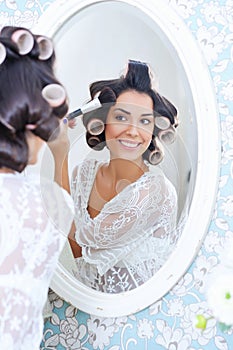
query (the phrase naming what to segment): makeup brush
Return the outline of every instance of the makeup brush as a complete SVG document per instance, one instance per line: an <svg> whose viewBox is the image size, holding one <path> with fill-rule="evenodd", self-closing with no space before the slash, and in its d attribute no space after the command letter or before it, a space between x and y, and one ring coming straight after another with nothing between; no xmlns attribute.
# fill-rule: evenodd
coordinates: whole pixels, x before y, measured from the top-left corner
<svg viewBox="0 0 233 350"><path fill-rule="evenodd" d="M93 118L89 116L84 117L87 113L103 107L104 104L108 104L115 103L116 102L116 98L115 94L111 88L107 87L105 87L100 93L98 97L96 97L92 100L80 108L68 114L67 120L71 120L79 116L84 115L83 121L84 125L89 133L93 135L99 135L103 132L104 128L104 122L99 118Z"/></svg>
<svg viewBox="0 0 233 350"><path fill-rule="evenodd" d="M105 87L100 93L98 97L96 97L92 100L88 102L84 105L76 110L68 114L67 119L70 120L71 120L86 113L90 112L99 108L105 103L109 103L114 102L116 101L116 97L111 88Z"/></svg>
<svg viewBox="0 0 233 350"><path fill-rule="evenodd" d="M70 120L71 120L88 112L90 112L97 109L101 107L102 105L99 99L100 98L94 98L94 99L87 103L83 106L72 112L68 114L67 119Z"/></svg>

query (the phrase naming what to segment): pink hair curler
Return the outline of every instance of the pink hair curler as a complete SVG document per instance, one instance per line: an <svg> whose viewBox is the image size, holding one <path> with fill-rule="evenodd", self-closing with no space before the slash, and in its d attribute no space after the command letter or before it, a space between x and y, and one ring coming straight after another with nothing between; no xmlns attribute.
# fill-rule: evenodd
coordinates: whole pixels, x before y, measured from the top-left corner
<svg viewBox="0 0 233 350"><path fill-rule="evenodd" d="M92 148L97 151L99 151L103 149L105 145L105 141L104 143L98 136L93 136L89 137L88 141L88 145Z"/></svg>
<svg viewBox="0 0 233 350"><path fill-rule="evenodd" d="M64 102L66 98L66 94L65 90L61 85L57 84L48 84L43 88L42 93L43 98L49 103L51 107L56 107L60 106Z"/></svg>
<svg viewBox="0 0 233 350"><path fill-rule="evenodd" d="M45 60L49 59L52 55L54 50L53 48L53 44L51 40L51 39L48 38L44 36L38 36L37 39L36 38L38 44L40 53L39 55L39 59L44 60Z"/></svg>
<svg viewBox="0 0 233 350"><path fill-rule="evenodd" d="M160 129L163 130L165 130L169 128L171 124L169 118L162 116L158 116L160 117L155 117L155 126Z"/></svg>
<svg viewBox="0 0 233 350"><path fill-rule="evenodd" d="M170 144L174 142L176 137L176 131L174 127L175 126L170 126L168 129L159 131L158 136L160 140L161 141L166 144Z"/></svg>
<svg viewBox="0 0 233 350"><path fill-rule="evenodd" d="M92 119L88 122L87 127L88 132L92 135L99 135L103 132L105 127L103 121L99 119L95 118L93 119Z"/></svg>
<svg viewBox="0 0 233 350"><path fill-rule="evenodd" d="M149 161L152 165L156 165L160 163L163 160L164 156L164 150L162 145L159 141L157 137L156 137L153 142L155 147L155 150L151 151L149 155Z"/></svg>
<svg viewBox="0 0 233 350"><path fill-rule="evenodd" d="M28 31L23 29L19 29L19 30L14 31L12 35L11 36L12 42L13 40L16 44L21 55L25 55L29 53L32 49L34 44L34 39L32 34Z"/></svg>
<svg viewBox="0 0 233 350"><path fill-rule="evenodd" d="M100 141L99 137L97 136L91 136L90 138L89 136L88 143L91 147L95 147Z"/></svg>
<svg viewBox="0 0 233 350"><path fill-rule="evenodd" d="M1 65L4 61L6 57L6 50L5 46L1 43L0 44L0 63Z"/></svg>
<svg viewBox="0 0 233 350"><path fill-rule="evenodd" d="M174 120L175 120L174 127L177 127L179 125L180 121L177 115L176 117L175 115Z"/></svg>

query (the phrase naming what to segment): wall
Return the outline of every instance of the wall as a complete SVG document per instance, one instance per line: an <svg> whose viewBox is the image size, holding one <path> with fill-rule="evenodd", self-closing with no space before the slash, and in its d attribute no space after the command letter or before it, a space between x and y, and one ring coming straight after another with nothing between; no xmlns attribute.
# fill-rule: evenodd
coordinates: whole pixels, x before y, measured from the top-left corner
<svg viewBox="0 0 233 350"><path fill-rule="evenodd" d="M226 333L222 333L217 326L214 318L209 321L206 330L202 332L194 326L195 317L197 313L209 314L203 293L203 280L206 274L218 261L218 254L224 242L225 237L233 235L233 198L232 191L233 169L233 64L233 0L220 1L188 0L164 0L176 10L186 24L201 47L210 70L215 87L219 111L219 120L221 124L221 140L222 146L221 169L219 181L219 190L213 217L203 244L195 260L185 275L173 289L161 300L143 311L128 317L116 318L101 318L86 314L72 307L52 293L53 303L53 317L45 323L44 338L40 349L67 349L74 350L78 349L139 350L154 350L167 349L171 350L214 349L229 350L233 349L232 328ZM16 1L0 0L0 26L7 25L25 26L31 29L52 1L40 0Z"/></svg>

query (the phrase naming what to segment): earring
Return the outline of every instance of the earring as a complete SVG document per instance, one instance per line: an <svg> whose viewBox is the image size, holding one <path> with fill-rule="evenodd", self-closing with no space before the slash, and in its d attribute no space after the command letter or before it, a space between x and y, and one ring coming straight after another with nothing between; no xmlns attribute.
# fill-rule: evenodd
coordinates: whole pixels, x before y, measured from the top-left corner
<svg viewBox="0 0 233 350"><path fill-rule="evenodd" d="M164 157L164 151L163 147L158 138L159 137L155 137L154 141L153 139L152 141L154 148L154 150L150 151L150 152L148 159L149 161L152 165L156 165L160 163Z"/></svg>

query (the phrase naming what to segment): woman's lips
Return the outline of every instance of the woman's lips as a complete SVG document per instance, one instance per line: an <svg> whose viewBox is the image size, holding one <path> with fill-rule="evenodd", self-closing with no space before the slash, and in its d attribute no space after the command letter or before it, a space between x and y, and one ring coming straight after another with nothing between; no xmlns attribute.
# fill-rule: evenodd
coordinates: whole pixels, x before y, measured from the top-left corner
<svg viewBox="0 0 233 350"><path fill-rule="evenodd" d="M125 140L119 140L120 144L127 148L134 149L136 149L140 144L141 143L133 141Z"/></svg>

